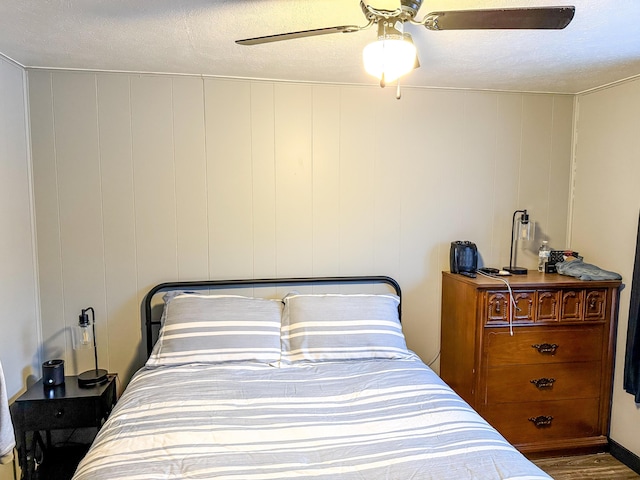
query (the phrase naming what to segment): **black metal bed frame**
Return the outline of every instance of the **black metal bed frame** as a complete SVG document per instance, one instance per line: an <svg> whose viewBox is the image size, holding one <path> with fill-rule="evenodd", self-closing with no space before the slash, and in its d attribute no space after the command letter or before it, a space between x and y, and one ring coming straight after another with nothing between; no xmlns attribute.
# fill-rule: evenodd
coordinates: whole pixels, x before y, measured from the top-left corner
<svg viewBox="0 0 640 480"><path fill-rule="evenodd" d="M257 286L278 285L282 286L303 285L351 284L384 283L390 285L401 299L401 288L396 280L387 276L341 276L337 277L312 277L290 278L247 279L229 280L214 280L167 282L156 285L146 294L143 300L143 311L145 323L147 355L150 355L153 347L153 327L161 325L161 320L152 320L152 299L158 292L185 289L193 290L214 288L236 288L248 286ZM401 301L398 307L399 318L401 316Z"/></svg>

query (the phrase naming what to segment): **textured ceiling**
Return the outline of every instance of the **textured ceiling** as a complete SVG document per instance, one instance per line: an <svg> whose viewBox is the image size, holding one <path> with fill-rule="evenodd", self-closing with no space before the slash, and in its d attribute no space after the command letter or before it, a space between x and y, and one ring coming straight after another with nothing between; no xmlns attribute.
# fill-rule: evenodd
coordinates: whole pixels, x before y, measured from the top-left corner
<svg viewBox="0 0 640 480"><path fill-rule="evenodd" d="M235 45L235 39L330 26L367 23L356 0L0 0L0 52L25 67L168 73L335 83L376 84L376 79L364 73L361 58L363 46L375 39L375 28L355 33L330 35L252 46ZM575 19L564 31L430 31L418 26L407 26L418 49L421 67L404 78L403 85L544 92L577 93L640 74L640 0L502 0L425 0L417 19L431 11L444 10L528 6L576 5ZM378 8L395 0L367 0Z"/></svg>

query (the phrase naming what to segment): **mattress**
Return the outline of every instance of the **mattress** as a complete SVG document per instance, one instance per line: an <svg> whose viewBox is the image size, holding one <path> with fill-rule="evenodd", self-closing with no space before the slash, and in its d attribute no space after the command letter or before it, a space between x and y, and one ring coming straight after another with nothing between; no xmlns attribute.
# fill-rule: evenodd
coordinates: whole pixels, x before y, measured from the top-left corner
<svg viewBox="0 0 640 480"><path fill-rule="evenodd" d="M515 480L551 478L524 457L472 409L414 354L401 359L368 359L285 364L276 366L256 362L176 365L142 369L134 376L76 472L74 480L197 479L245 480L296 479L336 480L417 479L508 479Z"/></svg>

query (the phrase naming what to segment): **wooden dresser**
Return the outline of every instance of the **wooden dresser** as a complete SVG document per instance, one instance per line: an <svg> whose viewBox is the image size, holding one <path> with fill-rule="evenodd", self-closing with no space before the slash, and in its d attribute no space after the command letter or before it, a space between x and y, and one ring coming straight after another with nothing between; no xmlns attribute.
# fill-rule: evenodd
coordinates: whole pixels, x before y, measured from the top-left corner
<svg viewBox="0 0 640 480"><path fill-rule="evenodd" d="M513 336L510 332L510 291L500 280L479 276L474 279L444 271L442 290L441 377L488 421L522 452L531 456L603 450L606 446L609 423L616 319L620 281L582 281L567 276L530 271L527 275L503 277L509 281L515 302L512 321Z"/></svg>

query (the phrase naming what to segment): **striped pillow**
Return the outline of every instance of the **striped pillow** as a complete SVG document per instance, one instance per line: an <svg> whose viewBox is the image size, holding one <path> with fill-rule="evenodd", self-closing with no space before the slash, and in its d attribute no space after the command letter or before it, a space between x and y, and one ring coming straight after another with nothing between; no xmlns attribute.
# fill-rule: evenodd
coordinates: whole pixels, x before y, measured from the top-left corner
<svg viewBox="0 0 640 480"><path fill-rule="evenodd" d="M163 316L164 322L158 339L146 364L150 367L195 363L250 362L275 363L280 359L280 333L282 306L282 301L229 295L204 295L182 294L167 297Z"/></svg>
<svg viewBox="0 0 640 480"><path fill-rule="evenodd" d="M370 359L375 358L394 359L410 357L399 321L398 309L399 299L396 295L340 295L336 294L316 295L303 295L293 294L285 297L282 332L282 363L311 362L330 360Z"/></svg>

